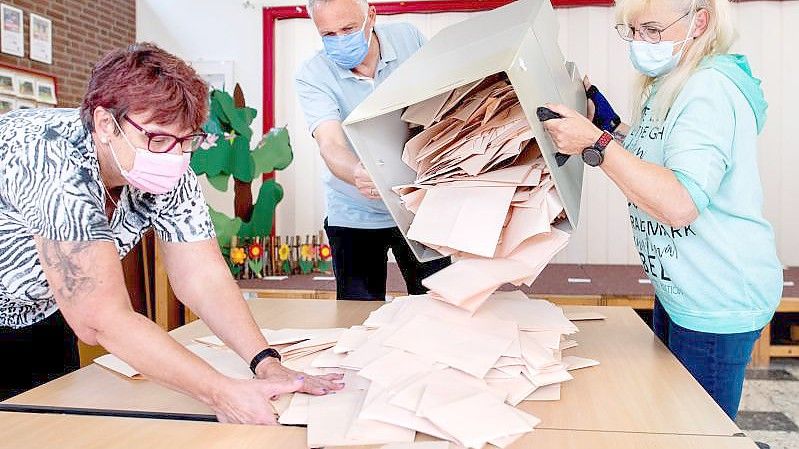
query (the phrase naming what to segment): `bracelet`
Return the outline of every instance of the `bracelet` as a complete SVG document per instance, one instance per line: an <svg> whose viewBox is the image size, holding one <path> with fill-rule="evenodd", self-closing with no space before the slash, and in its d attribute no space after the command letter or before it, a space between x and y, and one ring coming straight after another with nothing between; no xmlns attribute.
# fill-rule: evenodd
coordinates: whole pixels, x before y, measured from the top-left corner
<svg viewBox="0 0 799 449"><path fill-rule="evenodd" d="M279 361L282 361L282 358L279 352L273 348L266 348L254 356L250 363L250 368L254 375L256 373L256 369L259 364L265 359L270 357L275 358Z"/></svg>

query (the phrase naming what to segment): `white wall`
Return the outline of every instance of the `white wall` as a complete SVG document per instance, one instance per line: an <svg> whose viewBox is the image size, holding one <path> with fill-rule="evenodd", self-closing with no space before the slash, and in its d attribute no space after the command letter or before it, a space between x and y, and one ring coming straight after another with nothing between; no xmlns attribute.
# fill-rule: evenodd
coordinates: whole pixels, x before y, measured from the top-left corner
<svg viewBox="0 0 799 449"><path fill-rule="evenodd" d="M756 75L764 80L764 88L771 105L769 122L761 139L761 170L766 196L765 213L777 230L779 250L784 264L799 265L799 200L799 176L792 174L799 166L799 153L789 139L799 102L799 94L793 82L799 72L799 40L794 37L799 18L799 2L771 2L745 2L734 6L741 36L736 50L748 54ZM262 1L184 0L138 0L137 5L138 36L140 40L150 40L188 60L235 60L235 79L241 83L249 105L262 111L261 6L299 4L299 0ZM290 168L277 176L286 190L286 196L278 211L278 232L282 234L305 234L319 231L324 213L323 189L319 181L321 164L315 144L308 134L293 91L293 73L299 64L322 46L309 21L299 20L280 21L277 27L276 123L289 126L296 159ZM565 55L576 62L611 99L623 117L630 117L630 86L634 73L627 60L626 48L611 26L615 22L612 8L590 8L558 9L561 47ZM584 188L581 226L569 246L556 260L573 263L639 263L632 245L625 199L614 185L596 170L588 170ZM383 21L410 21L429 37L446 25L465 19L469 14L447 13L431 15L409 15L382 17ZM215 208L231 213L233 204L229 196L207 189L208 200ZM256 120L256 134L260 133L260 120Z"/></svg>

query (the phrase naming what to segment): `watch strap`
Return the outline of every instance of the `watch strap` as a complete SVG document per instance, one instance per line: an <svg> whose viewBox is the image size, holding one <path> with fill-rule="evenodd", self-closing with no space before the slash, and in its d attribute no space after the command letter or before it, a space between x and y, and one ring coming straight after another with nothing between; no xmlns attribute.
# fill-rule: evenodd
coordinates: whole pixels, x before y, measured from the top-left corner
<svg viewBox="0 0 799 449"><path fill-rule="evenodd" d="M254 356L250 363L250 368L254 375L256 372L256 368L264 359L269 358L275 358L281 362L282 358L279 352L273 348L266 348Z"/></svg>

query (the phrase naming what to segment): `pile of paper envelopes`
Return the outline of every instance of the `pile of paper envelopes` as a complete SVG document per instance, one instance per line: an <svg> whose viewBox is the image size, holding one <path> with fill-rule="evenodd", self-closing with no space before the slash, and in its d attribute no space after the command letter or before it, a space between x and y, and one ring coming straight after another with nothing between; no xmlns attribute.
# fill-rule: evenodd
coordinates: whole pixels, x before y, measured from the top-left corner
<svg viewBox="0 0 799 449"><path fill-rule="evenodd" d="M561 383L574 379L569 371L598 365L598 361L562 355L562 351L578 344L565 338L579 330L558 307L546 301L529 299L519 291L497 294L474 314L424 295L399 298L372 313L365 322L342 333L336 346L309 358L310 367L299 367L312 374L345 372L346 389L333 395L316 397L296 393L278 421L283 424L308 425L308 447L378 444L414 441L417 432L453 442L465 447L480 448L489 443L504 449L534 428L541 420L518 407L523 401L559 400Z"/></svg>
<svg viewBox="0 0 799 449"><path fill-rule="evenodd" d="M573 380L571 371L599 365L595 360L566 355L562 352L578 345L570 336L579 330L569 319L602 319L597 314L567 317L560 308L546 301L530 299L518 291L497 293L473 314L425 295L398 298L371 313L364 323L348 329L263 329L264 336L286 356L295 355L283 363L293 369L313 375L344 373L345 389L329 396L315 397L300 393L283 397L273 403L281 424L308 425L308 447L412 442L418 432L477 449L488 443L504 448L532 430L540 420L522 409L524 401L556 401L560 399L562 383ZM241 379L253 378L246 362L214 336L200 337L186 347L224 375ZM134 369L111 354L95 359L98 364L132 378L142 377Z"/></svg>
<svg viewBox="0 0 799 449"><path fill-rule="evenodd" d="M343 122L348 138L374 180L387 207L419 260L426 261L445 256L454 255L458 262L424 282L437 298L473 311L503 283L531 284L549 261L565 245L578 220L584 166L577 157L558 165L553 144L535 115L538 107L548 102L563 103L583 113L587 103L582 83L573 65L565 61L557 45L557 20L548 0L521 0L444 29L393 73Z"/></svg>

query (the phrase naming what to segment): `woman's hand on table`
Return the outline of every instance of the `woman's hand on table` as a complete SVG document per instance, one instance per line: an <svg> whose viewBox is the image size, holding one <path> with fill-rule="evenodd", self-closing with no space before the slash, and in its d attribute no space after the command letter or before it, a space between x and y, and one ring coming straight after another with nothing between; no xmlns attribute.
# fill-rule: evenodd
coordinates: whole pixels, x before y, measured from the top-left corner
<svg viewBox="0 0 799 449"><path fill-rule="evenodd" d="M302 378L303 380L301 386L296 391L313 395L324 395L345 388L342 382L343 374L331 374L319 376L313 376L298 372L290 369L281 364L277 359L271 358L265 360L256 367L256 378L279 384L292 381L293 379Z"/></svg>
<svg viewBox="0 0 799 449"><path fill-rule="evenodd" d="M561 115L564 118L552 119L542 122L545 129L551 137L558 150L562 153L572 155L577 155L582 154L583 150L595 144L602 134L602 131L593 124L589 119L575 111L563 105L557 104L546 104L545 107Z"/></svg>
<svg viewBox="0 0 799 449"><path fill-rule="evenodd" d="M297 376L279 381L254 379L244 380L227 378L219 385L209 404L221 423L276 425L278 417L269 400L282 395L299 391L303 384L303 378Z"/></svg>

